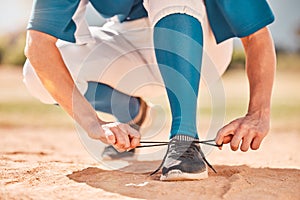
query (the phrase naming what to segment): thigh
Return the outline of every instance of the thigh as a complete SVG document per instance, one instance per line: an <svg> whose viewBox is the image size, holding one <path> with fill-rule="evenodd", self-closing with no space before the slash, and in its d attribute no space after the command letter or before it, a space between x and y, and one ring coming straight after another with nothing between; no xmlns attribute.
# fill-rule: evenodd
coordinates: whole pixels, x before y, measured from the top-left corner
<svg viewBox="0 0 300 200"><path fill-rule="evenodd" d="M156 96L164 94L164 90L162 80L158 69L155 62L152 45L152 34L151 29L147 28L138 29L135 27L142 27L149 24L146 19L127 22L110 26L98 27L91 27L90 30L92 34L93 41L81 45L58 40L57 46L68 69L75 83L82 94L86 93L89 81L99 82L107 84L127 94L148 97ZM44 103L51 104L55 104L55 101L42 84L29 61L27 60L23 67L24 82L30 93Z"/></svg>
<svg viewBox="0 0 300 200"><path fill-rule="evenodd" d="M88 81L101 82L109 85L127 94L141 96L156 96L161 94L164 92L161 88L162 83L160 75L153 58L151 47L152 43L150 39L151 31L150 29L133 29L129 28L131 22L122 23L123 28L121 30L120 26L105 26L102 28L97 27L89 28L96 42L83 45L79 45L67 43L63 43L58 45L64 60L76 83L81 92L84 93L87 89Z"/></svg>

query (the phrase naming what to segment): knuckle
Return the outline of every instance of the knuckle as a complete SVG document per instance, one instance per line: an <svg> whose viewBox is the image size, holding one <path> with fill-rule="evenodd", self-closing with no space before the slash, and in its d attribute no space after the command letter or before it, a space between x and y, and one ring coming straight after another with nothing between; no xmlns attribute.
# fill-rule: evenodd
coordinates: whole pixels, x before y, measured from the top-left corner
<svg viewBox="0 0 300 200"><path fill-rule="evenodd" d="M119 128L115 126L111 126L113 127L109 127L110 130L114 132L119 132Z"/></svg>
<svg viewBox="0 0 300 200"><path fill-rule="evenodd" d="M257 135L257 131L253 129L250 129L248 132L249 135L253 136Z"/></svg>
<svg viewBox="0 0 300 200"><path fill-rule="evenodd" d="M236 133L233 139L234 143L239 143L242 139L245 133L243 132L236 132Z"/></svg>
<svg viewBox="0 0 300 200"><path fill-rule="evenodd" d="M222 133L226 131L226 129L229 129L231 125L229 124L228 124L224 126L217 132L221 134Z"/></svg>
<svg viewBox="0 0 300 200"><path fill-rule="evenodd" d="M119 124L115 127L121 130L126 130L129 128L125 125L127 124Z"/></svg>
<svg viewBox="0 0 300 200"><path fill-rule="evenodd" d="M241 124L239 128L242 130L248 130L249 129L249 125L247 124Z"/></svg>
<svg viewBox="0 0 300 200"><path fill-rule="evenodd" d="M218 132L218 137L223 137L225 135L225 131L220 130L222 131Z"/></svg>
<svg viewBox="0 0 300 200"><path fill-rule="evenodd" d="M120 124L120 128L121 127L125 129L133 129L129 126L131 125L125 124Z"/></svg>
<svg viewBox="0 0 300 200"><path fill-rule="evenodd" d="M226 132L225 128L222 128L218 133L217 135L220 139L220 137L224 137L226 135L227 131Z"/></svg>
<svg viewBox="0 0 300 200"><path fill-rule="evenodd" d="M138 132L137 131L135 135L134 133L134 137L137 139L141 139L141 134Z"/></svg>

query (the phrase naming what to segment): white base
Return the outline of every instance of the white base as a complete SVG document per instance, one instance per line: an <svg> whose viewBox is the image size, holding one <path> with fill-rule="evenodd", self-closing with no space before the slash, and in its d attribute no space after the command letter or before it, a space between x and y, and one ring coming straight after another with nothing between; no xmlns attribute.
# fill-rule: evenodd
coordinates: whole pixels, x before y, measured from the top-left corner
<svg viewBox="0 0 300 200"><path fill-rule="evenodd" d="M200 173L186 173L176 169L177 170L173 170L169 171L166 175L161 175L160 180L163 181L175 181L192 180L199 180L208 178L208 174L207 170L204 171Z"/></svg>

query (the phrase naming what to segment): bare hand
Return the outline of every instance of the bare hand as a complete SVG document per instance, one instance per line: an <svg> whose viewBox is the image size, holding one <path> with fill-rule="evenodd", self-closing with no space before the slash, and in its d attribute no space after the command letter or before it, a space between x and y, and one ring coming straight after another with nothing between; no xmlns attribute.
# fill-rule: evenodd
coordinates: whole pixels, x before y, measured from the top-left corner
<svg viewBox="0 0 300 200"><path fill-rule="evenodd" d="M270 125L269 124L270 119L268 114L264 115L255 113L251 114L248 114L244 117L239 118L231 122L219 130L215 141L218 145L230 143L231 149L234 151L238 150L239 146L242 151L246 152L251 146L251 149L256 150L259 148L261 143L263 139L267 134L269 130ZM241 140L242 143L240 147Z"/></svg>
<svg viewBox="0 0 300 200"><path fill-rule="evenodd" d="M106 137L107 143L112 145L120 152L127 151L136 147L139 145L141 136L139 132L134 129L127 124L124 124L117 122L113 123L108 123L102 126L103 129Z"/></svg>

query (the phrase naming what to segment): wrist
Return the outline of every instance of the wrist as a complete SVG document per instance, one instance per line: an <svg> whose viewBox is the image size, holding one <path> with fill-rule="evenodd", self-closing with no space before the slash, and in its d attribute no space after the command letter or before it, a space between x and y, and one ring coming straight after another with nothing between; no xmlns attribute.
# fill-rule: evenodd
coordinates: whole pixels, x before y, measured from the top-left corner
<svg viewBox="0 0 300 200"><path fill-rule="evenodd" d="M270 117L270 108L268 107L252 108L249 107L247 114L247 116L256 116L258 118L269 119Z"/></svg>
<svg viewBox="0 0 300 200"><path fill-rule="evenodd" d="M80 109L76 111L73 115L74 120L89 134L87 135L93 135L97 133L101 133L103 131L101 125L105 124L104 123L103 121L99 119L96 112L88 106L86 106L86 109Z"/></svg>
<svg viewBox="0 0 300 200"><path fill-rule="evenodd" d="M270 115L271 107L271 105L270 100L264 100L260 99L260 101L256 101L252 99L251 99L249 103L248 110L248 114L255 114L266 115Z"/></svg>
<svg viewBox="0 0 300 200"><path fill-rule="evenodd" d="M104 134L104 129L103 131L102 126L104 123L98 118L91 117L89 120L82 121L80 122L76 120L84 130L90 138L95 139L100 139L102 138Z"/></svg>

